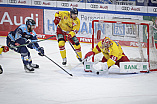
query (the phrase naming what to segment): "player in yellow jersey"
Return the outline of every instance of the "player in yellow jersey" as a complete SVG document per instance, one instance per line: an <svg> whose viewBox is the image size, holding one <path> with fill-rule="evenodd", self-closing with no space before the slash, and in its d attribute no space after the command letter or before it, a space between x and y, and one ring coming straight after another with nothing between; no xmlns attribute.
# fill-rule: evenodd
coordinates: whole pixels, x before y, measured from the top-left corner
<svg viewBox="0 0 157 104"><path fill-rule="evenodd" d="M101 63L102 66L100 70L107 70L113 65L118 65L119 67L119 63L122 62L129 62L129 59L128 58L124 53L120 45L118 45L120 44L116 42L107 37L105 37L102 41L98 42L98 44L94 47L92 51L88 52L85 56L85 58L86 58L99 53L101 52L103 53L103 57L101 61L102 62L104 63ZM85 72L91 72L91 70L85 70ZM97 64L96 66L98 66Z"/></svg>
<svg viewBox="0 0 157 104"><path fill-rule="evenodd" d="M9 50L10 49L6 46L2 46L1 48L0 46L0 54L1 56L2 52L8 52Z"/></svg>
<svg viewBox="0 0 157 104"><path fill-rule="evenodd" d="M0 46L0 54L1 56L2 52L8 52L9 50L10 49L6 46L2 46L1 48ZM4 73L3 72L2 66L0 64L0 74Z"/></svg>
<svg viewBox="0 0 157 104"><path fill-rule="evenodd" d="M54 21L55 25L59 25L57 27L56 35L57 34L58 45L59 47L61 56L63 60L62 64L65 65L66 65L67 61L66 54L65 43L67 40L71 42L74 48L78 55L77 56L77 57L81 63L82 59L82 55L81 48L79 41L76 36L76 35L78 32L80 28L80 21L78 17L76 16L78 16L78 12L77 8L71 8L70 12L68 11L60 11L55 13L55 17Z"/></svg>

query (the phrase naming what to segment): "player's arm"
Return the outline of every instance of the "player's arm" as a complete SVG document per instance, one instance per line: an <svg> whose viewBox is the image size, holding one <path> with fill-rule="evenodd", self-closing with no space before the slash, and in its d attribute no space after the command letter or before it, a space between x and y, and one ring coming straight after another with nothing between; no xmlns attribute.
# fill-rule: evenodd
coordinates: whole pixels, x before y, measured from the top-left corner
<svg viewBox="0 0 157 104"><path fill-rule="evenodd" d="M59 11L55 13L55 17L54 21L53 21L55 25L58 25L61 19L61 12Z"/></svg>
<svg viewBox="0 0 157 104"><path fill-rule="evenodd" d="M115 64L118 58L118 54L120 53L119 47L120 45L114 42L113 41L112 47L108 49L110 50L109 53L110 58L108 59L107 63L108 67L110 67Z"/></svg>
<svg viewBox="0 0 157 104"><path fill-rule="evenodd" d="M85 58L92 56L95 56L93 55L97 54L101 52L100 45L100 43L98 43L93 49L92 51L88 52L85 56Z"/></svg>
<svg viewBox="0 0 157 104"><path fill-rule="evenodd" d="M108 68L115 64L117 60L117 57L113 55L111 55L107 62Z"/></svg>
<svg viewBox="0 0 157 104"><path fill-rule="evenodd" d="M18 28L15 35L15 45L19 46L17 45L27 44L27 42L28 42L26 37L24 37L25 33L26 32L22 32L24 31L20 28Z"/></svg>
<svg viewBox="0 0 157 104"><path fill-rule="evenodd" d="M76 19L72 24L72 28L73 27L71 32L70 30L68 37L71 38L75 36L78 32L80 28L80 21L77 17L77 21Z"/></svg>
<svg viewBox="0 0 157 104"><path fill-rule="evenodd" d="M44 56L44 48L39 46L39 44L35 41L39 40L37 38L36 32L33 30L32 32L34 35L33 34L31 40L30 38L31 42L35 42L26 46L29 47L29 48L37 50L39 53L37 53L41 56Z"/></svg>

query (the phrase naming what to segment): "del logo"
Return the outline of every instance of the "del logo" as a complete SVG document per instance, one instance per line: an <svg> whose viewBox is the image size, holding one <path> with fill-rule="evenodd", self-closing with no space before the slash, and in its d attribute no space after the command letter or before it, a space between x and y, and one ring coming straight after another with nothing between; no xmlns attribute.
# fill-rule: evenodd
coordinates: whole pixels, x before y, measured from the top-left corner
<svg viewBox="0 0 157 104"><path fill-rule="evenodd" d="M137 65L124 65L124 69L137 69Z"/></svg>

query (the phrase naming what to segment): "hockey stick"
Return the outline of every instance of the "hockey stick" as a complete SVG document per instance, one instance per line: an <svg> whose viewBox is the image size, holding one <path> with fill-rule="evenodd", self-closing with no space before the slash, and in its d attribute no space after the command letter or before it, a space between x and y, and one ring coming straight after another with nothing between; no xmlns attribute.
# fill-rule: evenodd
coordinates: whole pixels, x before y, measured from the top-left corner
<svg viewBox="0 0 157 104"><path fill-rule="evenodd" d="M59 65L47 56L45 55L43 55L47 58L59 67L64 71L71 76L74 76L71 74Z"/></svg>
<svg viewBox="0 0 157 104"><path fill-rule="evenodd" d="M94 56L92 55L82 60L82 62L78 64L69 70L72 70L76 68L78 66L82 64L85 64L83 63L89 60Z"/></svg>
<svg viewBox="0 0 157 104"><path fill-rule="evenodd" d="M40 40L39 40L25 44L24 44L17 46L11 47L9 48L14 48L24 46L34 43L44 41L50 39L54 37L56 37L56 35L52 35L52 36L46 39Z"/></svg>
<svg viewBox="0 0 157 104"><path fill-rule="evenodd" d="M72 48L75 52L78 57L80 58L80 57L73 46L71 42L67 39L69 43ZM64 34L64 33L59 25L58 26L61 30L63 34ZM65 37L67 38L67 36Z"/></svg>
<svg viewBox="0 0 157 104"><path fill-rule="evenodd" d="M73 46L71 42L68 40L69 43L72 48L78 57L80 58L80 57L76 51L76 50Z"/></svg>

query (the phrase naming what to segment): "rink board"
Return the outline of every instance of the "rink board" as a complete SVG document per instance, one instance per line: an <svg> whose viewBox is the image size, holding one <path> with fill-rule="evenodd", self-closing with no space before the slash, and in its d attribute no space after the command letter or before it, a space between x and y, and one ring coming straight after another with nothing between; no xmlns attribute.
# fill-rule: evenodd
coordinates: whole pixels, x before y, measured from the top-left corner
<svg viewBox="0 0 157 104"><path fill-rule="evenodd" d="M137 73L144 72L148 72L149 70L148 62L120 62L120 73Z"/></svg>

